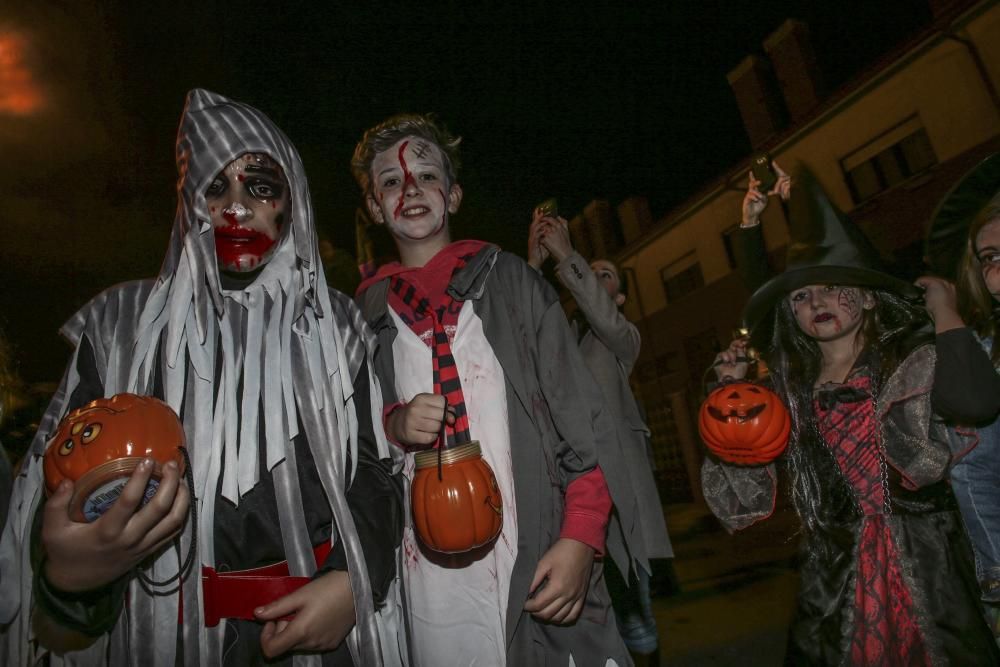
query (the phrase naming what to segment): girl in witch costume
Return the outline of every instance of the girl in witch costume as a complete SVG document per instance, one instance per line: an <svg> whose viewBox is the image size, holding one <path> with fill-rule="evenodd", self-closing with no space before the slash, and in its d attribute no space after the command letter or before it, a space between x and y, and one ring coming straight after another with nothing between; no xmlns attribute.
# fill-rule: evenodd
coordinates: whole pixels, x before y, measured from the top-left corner
<svg viewBox="0 0 1000 667"><path fill-rule="evenodd" d="M46 659L55 665L248 665L272 659L278 664L375 665L400 663L390 586L401 528L401 489L382 430L380 392L370 369L371 337L351 299L327 288L321 265L308 186L299 154L282 132L258 110L201 89L189 93L178 134L179 203L167 255L156 280L128 282L105 291L74 316L62 331L76 347L61 386L53 398L15 484L9 520L0 545L0 663L19 666ZM62 416L92 400L124 392L158 396L182 418L190 460L191 488L168 463L156 494L136 512L151 469L148 461L138 467L116 503L92 523L71 522L66 508L73 488L67 480L45 501L41 457ZM196 505L196 521L186 520L188 500Z"/></svg>
<svg viewBox="0 0 1000 667"><path fill-rule="evenodd" d="M458 140L427 116L400 114L367 131L356 148L352 166L373 220L391 230L401 261L385 264L359 288L358 300L380 343L374 360L387 407L386 434L407 451L405 478L413 477L414 450L435 446L444 422L448 441L468 436L480 442L484 456L495 473L503 503L502 531L494 542L467 554L443 556L425 548L409 525L404 529L402 573L412 664L559 665L599 666L631 664L616 627L597 554L606 549L628 572L635 507L615 429L583 361L554 290L522 260L481 241L450 241L449 219L459 208L463 192L456 180ZM609 524L612 499L618 507Z"/></svg>
<svg viewBox="0 0 1000 667"><path fill-rule="evenodd" d="M914 287L883 272L873 247L830 203L811 175L804 171L791 198L791 236L786 270L757 289L744 312L752 343L767 361L770 383L787 405L793 421L791 440L782 460L791 476L792 499L804 526L801 588L786 655L787 664L846 665L995 665L1000 657L979 605L971 550L946 476L953 462L973 446L976 440L950 432L930 408L936 357L924 311L907 300L919 296ZM741 467L706 458L702 472L703 492L712 510L730 530L744 528L770 515L776 498L775 465ZM738 340L716 360L719 378L745 376L745 340Z"/></svg>

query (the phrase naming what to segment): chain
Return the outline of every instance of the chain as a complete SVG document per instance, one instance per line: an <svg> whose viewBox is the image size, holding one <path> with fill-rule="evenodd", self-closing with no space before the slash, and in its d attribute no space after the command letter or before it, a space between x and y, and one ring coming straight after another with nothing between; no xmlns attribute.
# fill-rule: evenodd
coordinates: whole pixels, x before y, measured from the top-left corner
<svg viewBox="0 0 1000 667"><path fill-rule="evenodd" d="M811 424L813 432L819 446L829 457L842 481L849 491L854 501L858 516L863 516L864 512L858 492L851 483L847 480L846 476L840 466L832 447L827 442L823 436L819 428L818 417L814 414L811 420Z"/></svg>
<svg viewBox="0 0 1000 667"><path fill-rule="evenodd" d="M883 513L887 516L892 515L892 509L888 478L888 466L884 451L884 426L879 416L878 402L873 392L872 398L873 414L876 424L875 430L876 452L878 460L880 483L883 493L882 503ZM820 431L817 416L813 415L811 422L812 429L817 441L832 459L839 474L852 495L859 515L864 515L864 509L857 489L849 482L840 465L833 450L828 444Z"/></svg>
<svg viewBox="0 0 1000 667"><path fill-rule="evenodd" d="M885 436L884 431L884 425L880 415L878 400L873 390L872 402L873 406L874 418L876 422L876 445L879 464L880 482L883 493L883 511L886 516L892 516L892 508L890 492L888 480L888 468L885 454L884 445Z"/></svg>

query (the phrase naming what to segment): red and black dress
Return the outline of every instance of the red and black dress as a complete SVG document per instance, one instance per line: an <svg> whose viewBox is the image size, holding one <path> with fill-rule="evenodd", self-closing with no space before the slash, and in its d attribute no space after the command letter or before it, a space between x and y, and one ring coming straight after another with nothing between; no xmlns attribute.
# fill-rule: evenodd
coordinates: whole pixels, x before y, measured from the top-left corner
<svg viewBox="0 0 1000 667"><path fill-rule="evenodd" d="M901 476L888 464L881 448L882 438L870 372L857 367L845 384L816 393L813 404L818 437L806 445L806 458L824 489L819 508L823 527L808 532L797 616L792 628L786 661L790 664L869 665L994 665L1000 663L996 645L984 626L977 598L972 556L950 487L945 480L913 491L902 484Z"/></svg>

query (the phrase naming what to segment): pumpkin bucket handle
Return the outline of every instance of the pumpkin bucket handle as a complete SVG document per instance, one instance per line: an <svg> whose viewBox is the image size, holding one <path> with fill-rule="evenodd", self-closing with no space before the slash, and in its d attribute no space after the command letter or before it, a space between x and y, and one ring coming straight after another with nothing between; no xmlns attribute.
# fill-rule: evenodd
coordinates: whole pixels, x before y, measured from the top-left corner
<svg viewBox="0 0 1000 667"><path fill-rule="evenodd" d="M438 482L443 481L442 464L442 451L445 447L446 443L446 422L448 407L448 401L447 396L444 396L444 404L441 425L440 441L439 443L437 455L437 466Z"/></svg>
<svg viewBox="0 0 1000 667"><path fill-rule="evenodd" d="M156 581L149 576L137 565L135 569L143 588L151 595L170 595L178 591L183 586L181 582L168 590L157 590L184 578L192 565L195 555L198 530L197 525L197 500L194 494L194 482L189 454L186 447L178 447L185 461L185 478L188 484L190 497L191 537L187 554L183 563L177 572L172 576L162 581Z"/></svg>

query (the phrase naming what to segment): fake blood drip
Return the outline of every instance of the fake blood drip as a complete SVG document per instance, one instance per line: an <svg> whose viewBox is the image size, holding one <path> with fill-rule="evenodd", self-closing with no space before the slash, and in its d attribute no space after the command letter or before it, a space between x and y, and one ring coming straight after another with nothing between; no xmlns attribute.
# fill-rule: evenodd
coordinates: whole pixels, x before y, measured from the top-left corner
<svg viewBox="0 0 1000 667"><path fill-rule="evenodd" d="M229 225L214 229L216 252L217 258L223 267L234 267L238 270L250 269L259 264L261 259L270 249L274 245L275 241L262 233L242 226L233 213L227 211L222 214Z"/></svg>
<svg viewBox="0 0 1000 667"><path fill-rule="evenodd" d="M399 219L405 202L405 194L407 187L411 185L416 186L415 181L411 172L409 171L405 160L404 153L409 143L408 141L404 141L399 147L398 158L400 164L403 171L404 179L399 200L394 211L394 219Z"/></svg>

